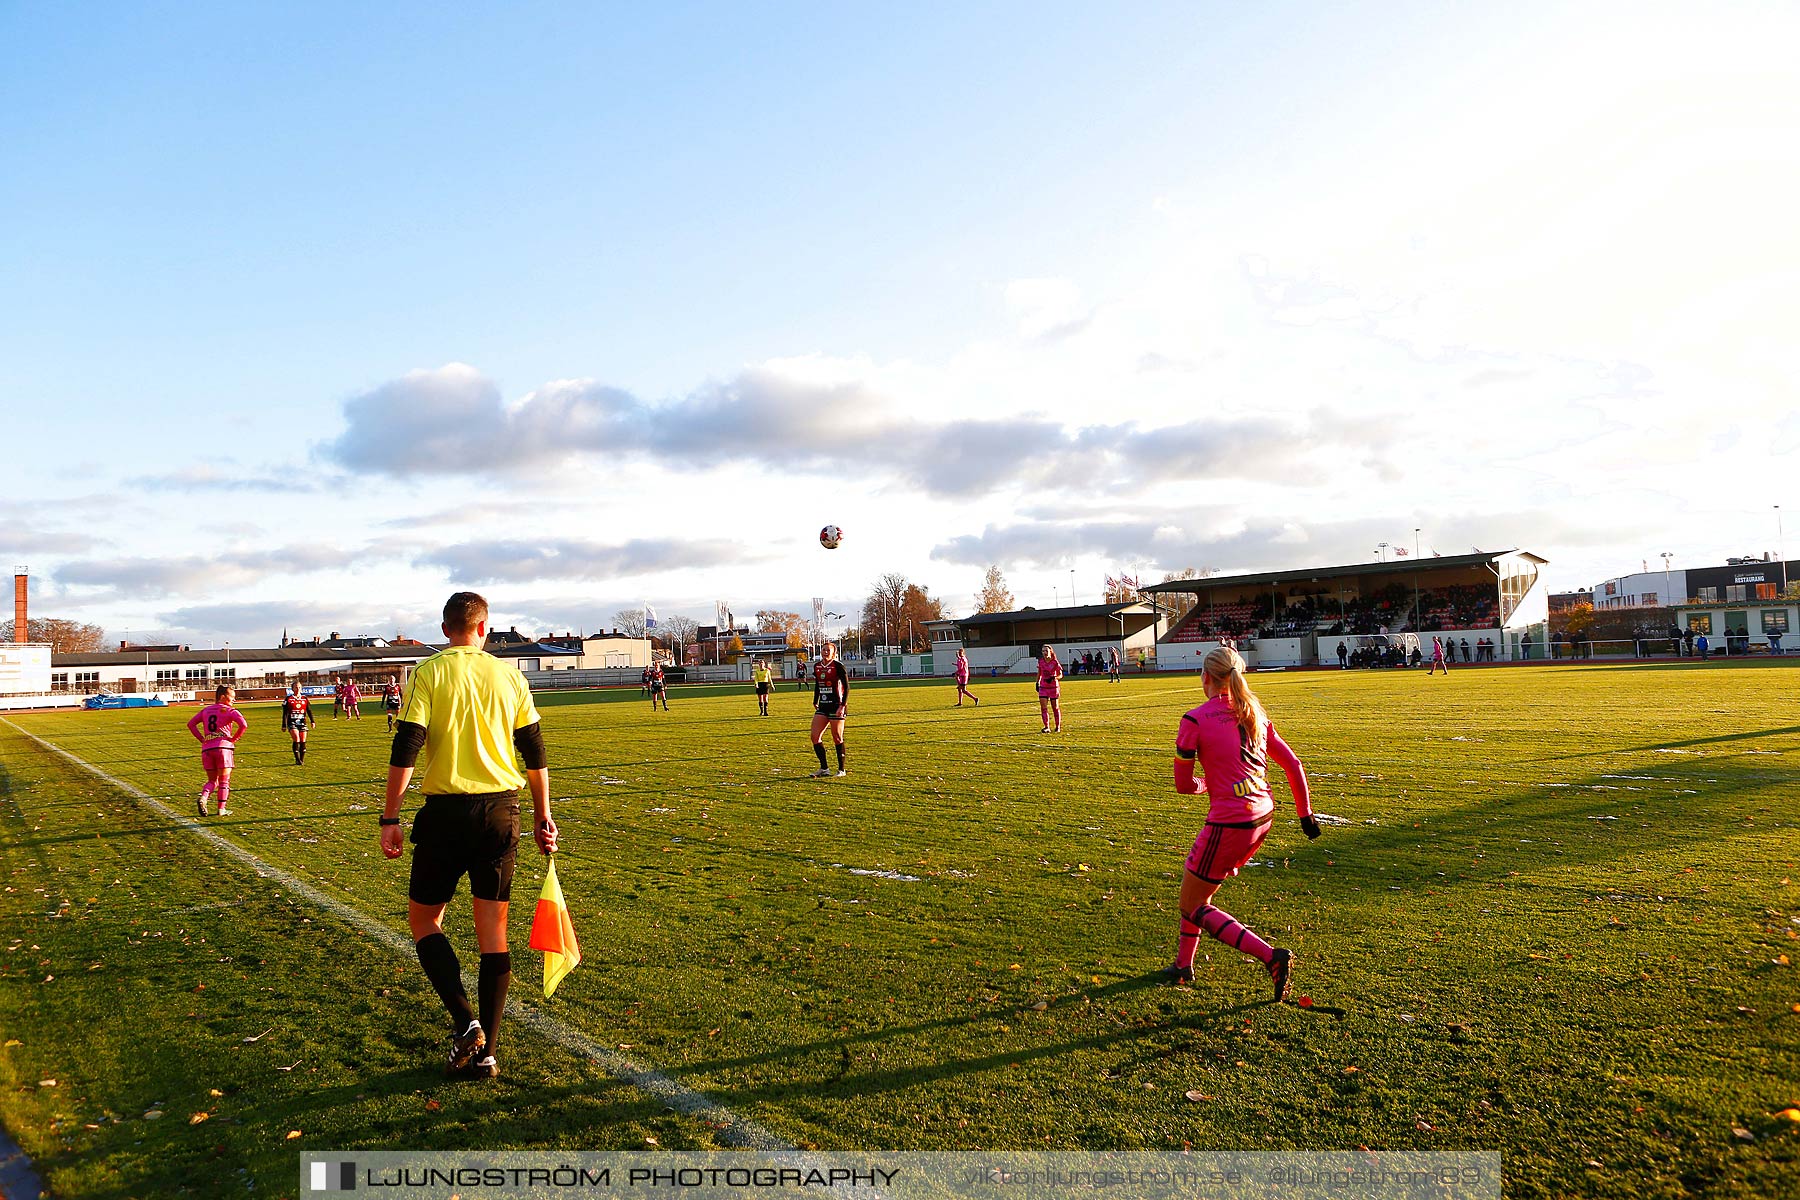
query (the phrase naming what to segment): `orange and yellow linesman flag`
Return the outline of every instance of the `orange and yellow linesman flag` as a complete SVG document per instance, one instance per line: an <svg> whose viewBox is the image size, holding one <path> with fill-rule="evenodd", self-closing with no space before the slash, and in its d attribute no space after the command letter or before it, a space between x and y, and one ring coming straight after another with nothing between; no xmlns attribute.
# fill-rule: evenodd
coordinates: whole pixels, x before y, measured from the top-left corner
<svg viewBox="0 0 1800 1200"><path fill-rule="evenodd" d="M560 981L581 962L581 952L562 892L552 857L537 904L529 938L529 947L544 952L544 996L551 997Z"/></svg>

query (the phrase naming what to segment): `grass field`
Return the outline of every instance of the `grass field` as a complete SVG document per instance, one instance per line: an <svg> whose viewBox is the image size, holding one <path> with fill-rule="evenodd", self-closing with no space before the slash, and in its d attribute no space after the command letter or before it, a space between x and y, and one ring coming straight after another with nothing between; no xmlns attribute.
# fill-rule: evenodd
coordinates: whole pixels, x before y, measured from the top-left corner
<svg viewBox="0 0 1800 1200"><path fill-rule="evenodd" d="M853 698L849 779L812 781L805 695L784 689L765 720L749 694L674 694L671 712L651 714L636 694L542 698L564 848L557 862L587 958L544 1009L550 1016L796 1144L829 1148L1468 1148L1504 1150L1510 1196L1800 1196L1800 1130L1770 1114L1800 1101L1800 985L1784 956L1799 957L1800 668L1586 667L1257 676L1259 693L1310 769L1317 808L1347 821L1308 844L1289 815L1218 903L1302 959L1295 985L1316 1007L1272 1006L1262 970L1208 941L1191 989L1152 980L1173 954L1179 869L1205 808L1169 787L1169 748L1179 713L1200 700L1195 678L1067 681L1065 733L1042 737L1028 682L978 684L982 707L951 709L949 686L860 687ZM448 1084L440 1076L441 1011L411 956L298 897L146 805L25 738L33 733L189 814L200 774L182 709L15 717L1 724L0 1116L60 1197L292 1194L297 1150L487 1146L597 1149L720 1145L717 1122L675 1112L564 1045L512 1022L497 1082ZM320 725L305 768L294 767L267 707L240 750L232 817L205 822L251 854L404 934L405 865L380 858L375 827L388 744L380 718ZM515 997L539 1002L538 955L522 951L543 861L525 849L515 890ZM451 936L472 967L473 938L459 898Z"/></svg>

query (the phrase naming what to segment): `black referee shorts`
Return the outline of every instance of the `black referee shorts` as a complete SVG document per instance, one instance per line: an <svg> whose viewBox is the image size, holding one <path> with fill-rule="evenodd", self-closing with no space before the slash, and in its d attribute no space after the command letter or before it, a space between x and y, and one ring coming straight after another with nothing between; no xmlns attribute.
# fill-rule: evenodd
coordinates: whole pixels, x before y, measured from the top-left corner
<svg viewBox="0 0 1800 1200"><path fill-rule="evenodd" d="M517 850L520 806L516 791L487 794L429 796L412 824L411 839L414 847L408 893L410 900L425 905L443 905L453 899L459 880L467 874L474 898L491 901L509 901Z"/></svg>

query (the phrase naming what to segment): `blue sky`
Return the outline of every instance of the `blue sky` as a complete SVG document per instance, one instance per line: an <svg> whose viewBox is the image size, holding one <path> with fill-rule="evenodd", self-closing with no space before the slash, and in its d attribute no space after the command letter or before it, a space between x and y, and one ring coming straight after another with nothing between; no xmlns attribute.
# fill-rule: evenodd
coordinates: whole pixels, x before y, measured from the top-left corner
<svg viewBox="0 0 1800 1200"><path fill-rule="evenodd" d="M451 584L473 583L522 624L598 624L644 599L699 615L723 597L740 613L824 592L841 612L877 573L898 569L964 609L987 560L999 563L1026 601L1097 588L1101 573L1355 561L1422 524L1444 552L1522 544L1551 558L1558 583L1587 583L1670 549L1693 566L1768 548L1800 433L1782 358L1800 265L1791 215L1800 196L1800 89L1781 53L1799 31L1788 8L1373 6L1033 6L931 9L547 8L137 6L0 8L0 408L34 437L0 494L0 553L34 566L42 611L205 642L324 627L420 628ZM851 533L835 556L810 547L826 520Z"/></svg>

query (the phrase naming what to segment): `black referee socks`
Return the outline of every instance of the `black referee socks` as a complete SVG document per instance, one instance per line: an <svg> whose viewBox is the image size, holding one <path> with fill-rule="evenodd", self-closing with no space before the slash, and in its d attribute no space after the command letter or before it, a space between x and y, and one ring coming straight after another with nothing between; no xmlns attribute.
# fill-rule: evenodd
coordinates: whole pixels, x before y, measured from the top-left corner
<svg viewBox="0 0 1800 1200"><path fill-rule="evenodd" d="M419 940L415 947L422 968L451 1016L454 1028L460 1033L476 1017L469 1004L461 978L459 962L447 937L440 931Z"/></svg>
<svg viewBox="0 0 1800 1200"><path fill-rule="evenodd" d="M478 976L478 994L481 1024L486 1034L487 1055L494 1055L511 977L511 964L510 951L481 954Z"/></svg>

